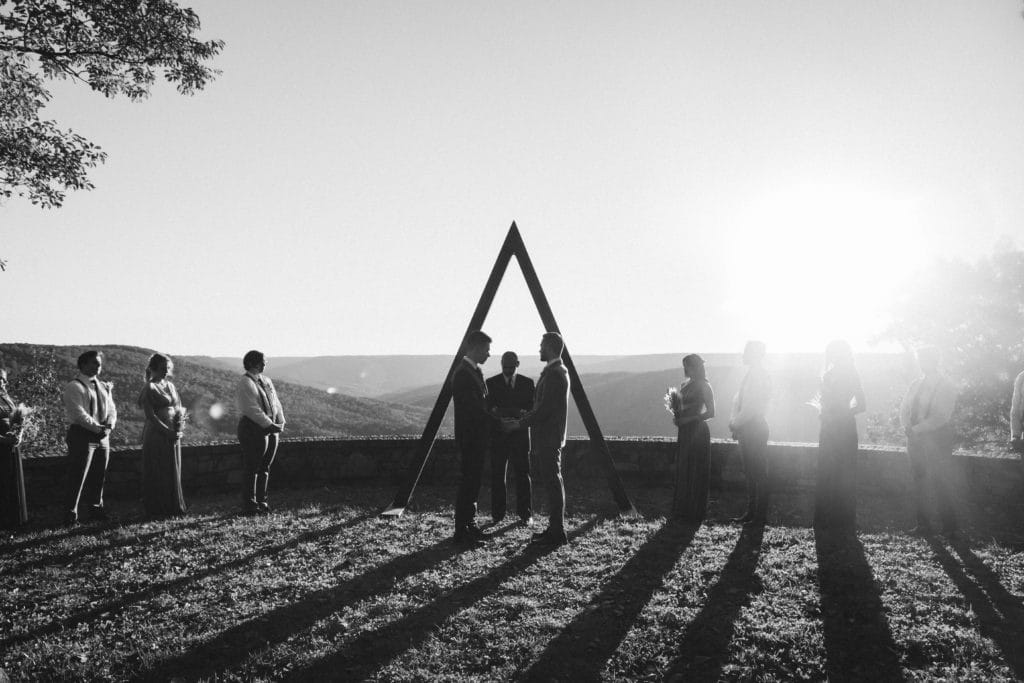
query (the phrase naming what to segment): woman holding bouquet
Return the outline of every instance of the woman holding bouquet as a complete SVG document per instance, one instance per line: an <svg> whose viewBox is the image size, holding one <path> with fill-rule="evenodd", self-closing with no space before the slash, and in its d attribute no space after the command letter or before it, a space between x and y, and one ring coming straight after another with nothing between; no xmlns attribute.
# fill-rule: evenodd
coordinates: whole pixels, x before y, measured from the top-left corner
<svg viewBox="0 0 1024 683"><path fill-rule="evenodd" d="M820 414L819 459L816 488L815 525L850 532L855 529L858 439L855 415L866 410L865 397L855 365L851 348L845 340L836 340L828 344L825 355L825 371L822 377L820 393Z"/></svg>
<svg viewBox="0 0 1024 683"><path fill-rule="evenodd" d="M684 375L687 379L681 386L673 403L674 422L678 428L678 445L675 484L672 507L672 517L691 522L702 522L706 512L708 496L710 464L710 432L706 422L715 416L714 392L706 377L704 360L698 354L689 354L683 358Z"/></svg>
<svg viewBox="0 0 1024 683"><path fill-rule="evenodd" d="M139 397L139 403L145 412L146 420L143 433L142 460L143 501L146 511L152 515L178 515L186 512L181 483L181 439L184 422L184 413L179 396L173 383L168 379L173 373L173 363L169 357L159 353L152 356L146 371L146 383Z"/></svg>
<svg viewBox="0 0 1024 683"><path fill-rule="evenodd" d="M24 407L17 407L7 391L8 378L6 369L0 368L0 529L14 529L27 523L27 510L21 452L20 447Z"/></svg>

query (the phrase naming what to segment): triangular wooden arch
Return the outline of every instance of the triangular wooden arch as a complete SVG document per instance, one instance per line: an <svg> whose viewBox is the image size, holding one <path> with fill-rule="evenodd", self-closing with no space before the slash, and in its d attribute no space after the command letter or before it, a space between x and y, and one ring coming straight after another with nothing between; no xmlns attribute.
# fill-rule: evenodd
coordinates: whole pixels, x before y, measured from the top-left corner
<svg viewBox="0 0 1024 683"><path fill-rule="evenodd" d="M472 330L481 329L511 258L515 256L546 331L560 332L515 222L513 221L467 329L467 333ZM452 397L450 377L464 354L464 346L460 344L409 466L406 480L395 496L393 502L382 514L388 516L400 516L407 506L431 452L439 428ZM615 501L622 515L636 512L624 488L566 345L561 358L570 375L571 392L590 439L593 450L600 459Z"/></svg>

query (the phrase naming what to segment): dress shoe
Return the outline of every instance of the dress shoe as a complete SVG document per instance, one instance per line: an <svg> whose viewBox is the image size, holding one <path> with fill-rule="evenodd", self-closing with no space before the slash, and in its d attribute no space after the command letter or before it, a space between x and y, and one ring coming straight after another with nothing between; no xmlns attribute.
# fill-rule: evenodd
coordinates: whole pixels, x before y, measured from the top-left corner
<svg viewBox="0 0 1024 683"><path fill-rule="evenodd" d="M247 504L242 507L239 514L243 516L249 517L257 515L259 512L259 507L253 504Z"/></svg>
<svg viewBox="0 0 1024 683"><path fill-rule="evenodd" d="M91 520L104 521L108 521L110 518L106 510L103 506L91 506L89 510L89 517Z"/></svg>
<svg viewBox="0 0 1024 683"><path fill-rule="evenodd" d="M549 529L539 534L534 534L531 543L547 546L559 546L568 544L568 539L564 530L558 531Z"/></svg>
<svg viewBox="0 0 1024 683"><path fill-rule="evenodd" d="M468 537L478 541L485 541L489 540L490 536L474 525L466 527L464 532Z"/></svg>
<svg viewBox="0 0 1024 683"><path fill-rule="evenodd" d="M733 518L729 521L733 523L745 524L753 520L753 516L748 513L741 516Z"/></svg>
<svg viewBox="0 0 1024 683"><path fill-rule="evenodd" d="M270 510L268 503L264 502L257 503L257 514L269 514Z"/></svg>
<svg viewBox="0 0 1024 683"><path fill-rule="evenodd" d="M77 514L71 513L66 515L62 523L64 527L70 527L68 528L79 526L79 520Z"/></svg>
<svg viewBox="0 0 1024 683"><path fill-rule="evenodd" d="M490 526L496 526L500 524L504 521L505 517L505 515L500 515L502 516L497 516L493 517Z"/></svg>
<svg viewBox="0 0 1024 683"><path fill-rule="evenodd" d="M520 526L529 527L533 525L534 520L532 516L520 518L518 523Z"/></svg>

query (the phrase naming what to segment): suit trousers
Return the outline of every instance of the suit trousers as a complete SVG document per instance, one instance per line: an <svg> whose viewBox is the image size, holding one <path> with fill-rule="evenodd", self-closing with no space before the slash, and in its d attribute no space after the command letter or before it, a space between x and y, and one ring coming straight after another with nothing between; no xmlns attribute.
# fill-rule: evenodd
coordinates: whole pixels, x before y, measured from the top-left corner
<svg viewBox="0 0 1024 683"><path fill-rule="evenodd" d="M279 433L266 433L263 429L250 420L243 418L239 423L237 433L242 452L244 475L242 497L243 507L250 508L266 502L269 479L269 472L279 444Z"/></svg>
<svg viewBox="0 0 1024 683"><path fill-rule="evenodd" d="M467 527L475 526L475 518L479 493L482 484L484 464L488 446L487 438L478 437L464 438L458 440L458 445L460 456L460 481L457 491L455 507L455 533L458 534Z"/></svg>
<svg viewBox="0 0 1024 683"><path fill-rule="evenodd" d="M493 436L491 444L491 509L492 517L496 522L505 516L507 505L507 471L510 464L513 471L516 493L516 510L519 518L525 520L532 515L532 484L530 472L529 441L528 433L524 432Z"/></svg>
<svg viewBox="0 0 1024 683"><path fill-rule="evenodd" d="M547 492L549 522L548 529L557 532L564 532L565 491L561 468L561 448L548 448L535 449L533 454L543 479L545 488Z"/></svg>
<svg viewBox="0 0 1024 683"><path fill-rule="evenodd" d="M953 464L952 447L951 439L947 440L941 436L911 436L908 440L908 452L914 484L914 502L917 525L926 527L930 526L929 517L929 497L933 496L944 531L955 531L958 527L956 504L951 484Z"/></svg>
<svg viewBox="0 0 1024 683"><path fill-rule="evenodd" d="M737 437L745 475L747 490L747 505L746 516L753 519L765 521L770 495L770 484L768 468L768 450L769 428L767 422L762 418L743 425L738 432Z"/></svg>
<svg viewBox="0 0 1024 683"><path fill-rule="evenodd" d="M77 518L79 504L83 497L94 510L103 508L103 491L110 454L109 437L100 441L98 436L81 427L73 426L67 431L66 442L68 449L68 474L64 509L69 516Z"/></svg>

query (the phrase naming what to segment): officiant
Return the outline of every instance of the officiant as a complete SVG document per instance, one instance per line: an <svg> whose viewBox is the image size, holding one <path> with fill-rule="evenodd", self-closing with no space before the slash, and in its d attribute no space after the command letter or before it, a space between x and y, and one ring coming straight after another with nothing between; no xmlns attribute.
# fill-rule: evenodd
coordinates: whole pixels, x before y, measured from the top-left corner
<svg viewBox="0 0 1024 683"><path fill-rule="evenodd" d="M524 427L505 433L496 422L492 433L491 450L491 512L493 521L496 525L505 518L507 503L507 474L510 465L513 472L516 492L516 510L520 523L528 526L532 521L532 485L530 471L530 436L528 427ZM519 361L516 352L508 351L501 356L502 372L486 380L488 406L492 413L501 418L519 419L533 408L535 385L533 380L518 373Z"/></svg>

